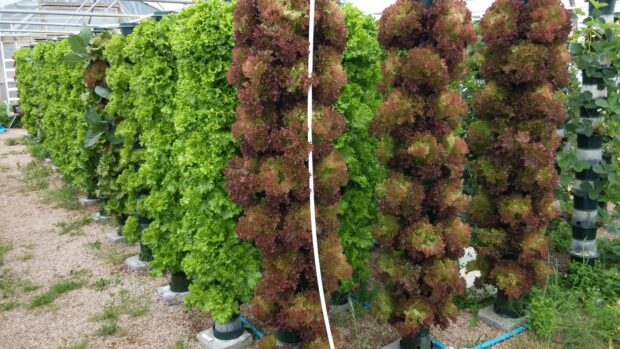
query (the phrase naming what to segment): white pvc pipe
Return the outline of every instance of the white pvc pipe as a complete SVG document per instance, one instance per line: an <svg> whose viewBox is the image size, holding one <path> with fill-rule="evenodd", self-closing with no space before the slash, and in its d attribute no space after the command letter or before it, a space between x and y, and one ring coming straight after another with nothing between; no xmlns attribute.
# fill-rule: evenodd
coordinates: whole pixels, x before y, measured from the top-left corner
<svg viewBox="0 0 620 349"><path fill-rule="evenodd" d="M335 349L327 308L323 286L320 261L316 221L315 197L314 192L314 179L313 156L312 148L313 140L312 132L313 106L313 86L310 85L308 91L307 116L308 114L308 142L311 146L308 158L309 178L310 200L310 206L311 226L314 258L317 281L320 300L324 322L329 343L331 349ZM308 76L311 80L313 73L314 36L315 0L310 0L309 27L309 46L308 69Z"/></svg>

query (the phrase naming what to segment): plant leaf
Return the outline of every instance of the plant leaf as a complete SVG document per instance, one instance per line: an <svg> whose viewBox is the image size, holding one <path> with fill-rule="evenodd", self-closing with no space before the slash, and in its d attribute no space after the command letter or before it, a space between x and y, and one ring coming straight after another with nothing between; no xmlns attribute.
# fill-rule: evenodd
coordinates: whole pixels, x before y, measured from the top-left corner
<svg viewBox="0 0 620 349"><path fill-rule="evenodd" d="M109 99L110 89L107 88L102 86L96 86L94 92L99 96L105 99Z"/></svg>

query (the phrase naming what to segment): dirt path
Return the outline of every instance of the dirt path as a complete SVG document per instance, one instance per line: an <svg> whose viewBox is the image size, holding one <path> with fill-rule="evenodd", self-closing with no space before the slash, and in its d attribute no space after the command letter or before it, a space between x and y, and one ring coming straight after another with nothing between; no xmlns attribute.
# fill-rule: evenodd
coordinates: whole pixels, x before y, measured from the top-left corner
<svg viewBox="0 0 620 349"><path fill-rule="evenodd" d="M76 205L77 198L45 161L35 160L20 141L25 132L21 130L11 130L0 137L0 349L113 348L173 348L177 349L200 348L194 335L212 324L208 314L185 309L182 305L166 307L156 294L156 287L167 284L167 279L133 273L124 266L125 258L138 252L138 246L112 245L106 241L106 234L115 228L111 224L93 223L88 219L98 208L81 208ZM342 349L375 349L397 337L395 331L386 325L379 325L368 312L360 311L354 318L351 313L332 315L332 323L340 329ZM446 330L433 329L433 335L446 344L454 348L469 347L502 334L472 319L468 313L462 313L457 321ZM498 345L494 348L535 348L527 334ZM244 305L244 314L254 321ZM250 349L259 347L255 343Z"/></svg>
<svg viewBox="0 0 620 349"><path fill-rule="evenodd" d="M18 139L25 134L22 130L12 130L0 136L0 249L5 251L3 265L0 257L0 349L59 348L199 348L194 338L196 333L210 325L209 316L203 313L185 310L181 305L169 307L163 304L156 294L156 287L167 284L166 278L155 278L130 272L124 266L124 258L137 252L137 246L112 246L106 240L105 235L114 228L109 224L87 223L87 218L97 208L71 210L54 207L54 202L43 204L62 194L62 184L57 174L45 175L45 168L28 165L33 159L28 153L26 146L19 144L11 145L7 139ZM28 172L26 177L39 184L26 184L24 171ZM46 180L50 188L38 190L32 187L43 187ZM56 205L64 203L57 199Z"/></svg>

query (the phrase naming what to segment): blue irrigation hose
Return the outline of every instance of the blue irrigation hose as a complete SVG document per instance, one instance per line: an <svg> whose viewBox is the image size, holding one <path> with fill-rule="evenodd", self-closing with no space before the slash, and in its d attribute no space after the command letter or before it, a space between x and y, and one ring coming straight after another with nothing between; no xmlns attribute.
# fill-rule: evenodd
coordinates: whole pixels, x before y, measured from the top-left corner
<svg viewBox="0 0 620 349"><path fill-rule="evenodd" d="M262 339L264 336L264 334L254 326L245 318L242 315L240 318L242 323L250 329L255 334L258 339Z"/></svg>
<svg viewBox="0 0 620 349"><path fill-rule="evenodd" d="M352 299L356 301L365 308L369 309L372 307L371 306L368 302L364 301L360 301L354 294L349 294L351 298ZM442 349L446 349L446 348L442 343L435 339L431 337L431 340L435 348Z"/></svg>
<svg viewBox="0 0 620 349"><path fill-rule="evenodd" d="M475 346L469 349L483 349L488 348L503 341L512 337L528 329L529 328L525 325L524 325L510 332L490 340L481 344Z"/></svg>
<svg viewBox="0 0 620 349"><path fill-rule="evenodd" d="M7 131L7 129L5 127L1 126L0 127L0 133L3 133Z"/></svg>
<svg viewBox="0 0 620 349"><path fill-rule="evenodd" d="M611 230L618 232L620 232L620 226L608 225L606 225L605 228Z"/></svg>

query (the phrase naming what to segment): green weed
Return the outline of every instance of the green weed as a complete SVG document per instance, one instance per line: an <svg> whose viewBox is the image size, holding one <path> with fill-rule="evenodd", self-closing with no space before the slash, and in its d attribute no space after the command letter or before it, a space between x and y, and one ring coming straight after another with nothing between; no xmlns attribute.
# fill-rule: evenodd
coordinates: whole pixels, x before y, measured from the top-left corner
<svg viewBox="0 0 620 349"><path fill-rule="evenodd" d="M48 154L45 148L41 143L34 139L34 137L30 136L25 136L20 140L23 144L27 145L29 151L34 158L39 160L43 160L47 158Z"/></svg>
<svg viewBox="0 0 620 349"><path fill-rule="evenodd" d="M63 183L63 185L59 188L48 191L45 195L42 201L45 204L51 205L56 208L61 208L69 210L77 210L80 208L78 198L79 191L67 183Z"/></svg>
<svg viewBox="0 0 620 349"><path fill-rule="evenodd" d="M97 335L102 336L116 334L121 330L118 324L118 320L121 315L128 315L132 317L138 317L147 313L149 309L149 305L148 302L141 298L129 294L129 292L125 290L120 290L118 298L112 300L104 305L102 312L92 317L92 321L98 322L102 323L96 332Z"/></svg>
<svg viewBox="0 0 620 349"><path fill-rule="evenodd" d="M85 285L83 281L60 281L51 286L49 290L43 294L39 295L32 300L29 305L29 309L33 309L41 306L53 303L56 299L65 293L74 290L78 289Z"/></svg>
<svg viewBox="0 0 620 349"><path fill-rule="evenodd" d="M88 339L85 338L74 344L67 347L61 347L61 349L87 349L88 347L89 342Z"/></svg>
<svg viewBox="0 0 620 349"><path fill-rule="evenodd" d="M4 141L4 143L5 145L10 146L21 144L20 139L18 138L9 138Z"/></svg>
<svg viewBox="0 0 620 349"><path fill-rule="evenodd" d="M4 258L7 252L9 252L13 247L11 242L3 243L5 242L0 241L0 266L4 265Z"/></svg>
<svg viewBox="0 0 620 349"><path fill-rule="evenodd" d="M35 160L23 167L19 166L22 172L22 179L25 185L25 191L38 191L46 189L49 187L49 178L52 173L51 169L40 162Z"/></svg>
<svg viewBox="0 0 620 349"><path fill-rule="evenodd" d="M59 235L68 235L73 236L84 235L82 227L90 223L91 221L90 216L86 215L80 215L82 216L75 217L69 221L65 221L57 223L56 225L59 229Z"/></svg>
<svg viewBox="0 0 620 349"><path fill-rule="evenodd" d="M8 301L10 302L0 304L0 312L9 311L19 306L19 303L15 301Z"/></svg>

